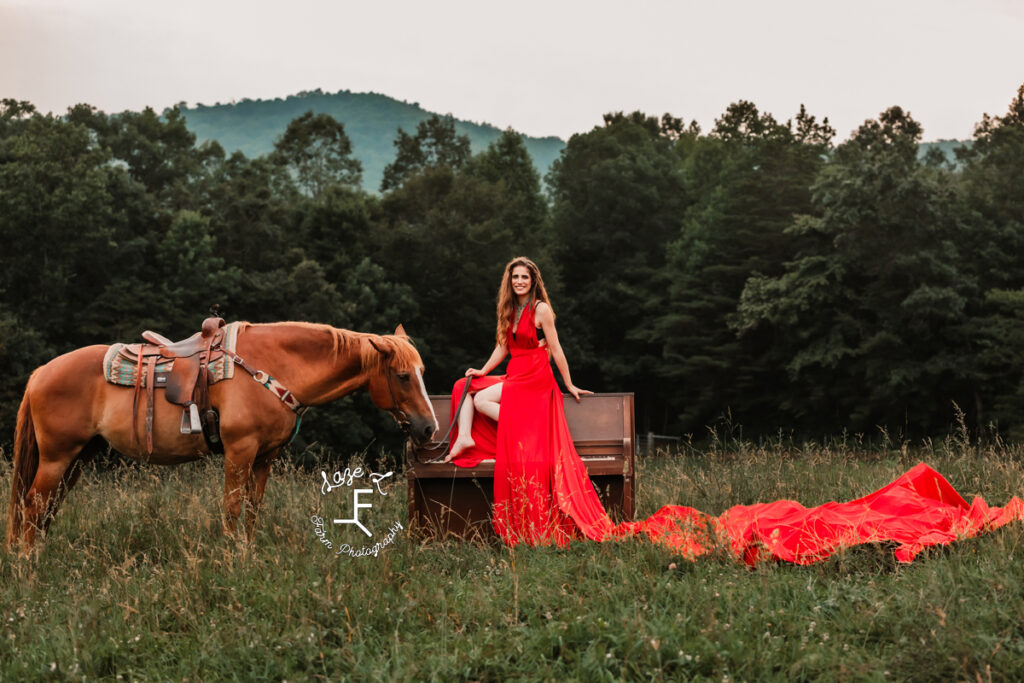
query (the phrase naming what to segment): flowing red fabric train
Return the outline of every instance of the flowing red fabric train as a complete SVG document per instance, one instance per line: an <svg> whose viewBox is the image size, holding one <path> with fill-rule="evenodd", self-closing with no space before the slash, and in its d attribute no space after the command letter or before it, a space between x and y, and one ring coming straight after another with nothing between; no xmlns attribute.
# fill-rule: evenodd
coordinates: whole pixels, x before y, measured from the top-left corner
<svg viewBox="0 0 1024 683"><path fill-rule="evenodd" d="M641 534L692 559L709 552L720 539L739 558L752 565L771 558L804 565L824 560L837 550L860 544L887 541L897 542L896 559L909 563L926 547L945 544L1024 519L1024 501L1015 496L1004 508L989 507L980 496L968 504L939 473L921 463L875 493L853 501L806 508L793 500L733 507L716 518L689 507L666 505L646 520L615 525L604 511L576 451L565 420L561 396L545 348L539 347L531 309L507 341L512 356L505 376L472 379L471 392L504 381L499 422L477 415L471 432L476 445L453 459L458 466L473 467L486 458L495 458L493 524L500 537L508 544L567 544L571 539L584 537L600 541ZM453 411L465 380L459 380L453 390Z"/></svg>
<svg viewBox="0 0 1024 683"><path fill-rule="evenodd" d="M1015 496L1004 508L990 507L978 496L969 505L938 472L922 462L886 486L865 497L845 503L830 502L814 508L806 508L794 501L783 501L731 508L715 519L690 508L666 506L645 521L626 524L633 533L645 533L654 540L696 558L711 548L711 533L727 541L732 552L751 566L768 558L806 565L824 560L838 550L861 544L888 541L899 544L895 551L897 561L909 563L926 547L946 544L1000 527L1012 521L1024 521L1024 501ZM679 531L675 522L684 522Z"/></svg>

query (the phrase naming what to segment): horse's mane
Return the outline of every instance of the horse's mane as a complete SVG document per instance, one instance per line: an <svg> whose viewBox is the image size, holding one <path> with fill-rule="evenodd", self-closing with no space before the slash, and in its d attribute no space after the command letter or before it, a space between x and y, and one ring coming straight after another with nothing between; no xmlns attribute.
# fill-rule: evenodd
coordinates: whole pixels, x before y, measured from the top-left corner
<svg viewBox="0 0 1024 683"><path fill-rule="evenodd" d="M388 354L382 353L370 343L361 344L361 361L363 370L367 372L381 371L388 367L403 368L411 369L422 365L421 357L409 337L394 335L380 335L349 332L351 334L371 340Z"/></svg>
<svg viewBox="0 0 1024 683"><path fill-rule="evenodd" d="M284 325L328 332L332 339L332 352L336 358L345 353L358 353L360 357L361 367L364 372L377 372L388 366L407 368L422 365L422 360L410 337L357 332L324 324L299 321L264 323L268 326ZM254 324L244 321L239 323L239 332ZM389 353L387 357L377 349L374 345Z"/></svg>

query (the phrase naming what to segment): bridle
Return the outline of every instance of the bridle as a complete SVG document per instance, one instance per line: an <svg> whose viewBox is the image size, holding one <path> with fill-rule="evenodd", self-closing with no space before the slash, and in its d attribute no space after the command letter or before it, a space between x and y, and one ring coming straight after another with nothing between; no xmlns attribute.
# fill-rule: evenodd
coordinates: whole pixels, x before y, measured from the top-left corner
<svg viewBox="0 0 1024 683"><path fill-rule="evenodd" d="M407 437L411 437L411 421L409 415L403 410L399 406L393 387L391 375L392 371L390 366L385 366L385 374L388 391L392 404L391 408L385 409L390 413Z"/></svg>

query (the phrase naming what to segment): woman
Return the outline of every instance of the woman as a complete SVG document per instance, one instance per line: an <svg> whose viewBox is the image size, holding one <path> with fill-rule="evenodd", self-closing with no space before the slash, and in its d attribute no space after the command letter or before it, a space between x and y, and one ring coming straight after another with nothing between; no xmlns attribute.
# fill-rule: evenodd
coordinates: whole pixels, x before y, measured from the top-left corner
<svg viewBox="0 0 1024 683"><path fill-rule="evenodd" d="M482 369L470 369L452 390L456 402L468 380L475 401L467 402L458 418L458 432L447 460L469 468L486 458L495 457L493 524L506 544L563 544L582 535L595 541L641 534L690 558L705 554L721 542L751 565L770 557L804 565L821 561L838 549L861 543L897 541L896 559L909 563L924 547L951 542L1018 519L1024 521L1024 502L1015 497L1005 508L989 507L977 498L970 506L939 474L922 463L877 492L848 503L829 503L808 509L793 501L734 506L716 519L690 507L667 505L645 520L615 525L606 515L576 451L565 420L561 395L550 367L549 352L574 399L589 393L574 386L555 330L553 313L536 264L522 256L508 263L499 292L497 342L493 353ZM512 356L505 377L487 376L510 352Z"/></svg>
<svg viewBox="0 0 1024 683"><path fill-rule="evenodd" d="M495 458L493 523L500 537L508 544L564 543L582 533L597 541L607 536L614 526L604 511L576 451L565 420L561 394L549 364L553 358L568 391L576 400L592 392L574 386L557 334L554 315L537 265L528 258L518 257L507 263L498 295L496 345L488 361L481 369L470 368L453 388L452 397L460 397L468 380L473 400L464 403L446 462L470 468L489 456ZM511 353L505 376L487 376Z"/></svg>

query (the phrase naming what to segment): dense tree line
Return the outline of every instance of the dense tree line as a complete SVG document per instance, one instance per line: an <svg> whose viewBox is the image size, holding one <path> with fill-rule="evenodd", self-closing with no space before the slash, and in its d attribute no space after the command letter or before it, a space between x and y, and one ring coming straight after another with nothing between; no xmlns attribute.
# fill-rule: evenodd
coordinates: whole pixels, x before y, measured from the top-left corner
<svg viewBox="0 0 1024 683"><path fill-rule="evenodd" d="M226 153L217 143L197 144L179 109L110 115L82 105L59 117L37 113L30 104L4 99L0 108L0 426L10 436L23 385L32 369L57 354L87 344L134 340L145 327L180 337L193 332L213 302L230 318L257 322L300 318L363 331L388 332L401 321L414 337L428 365L427 388L441 394L467 366L483 362L493 342L494 296L503 263L516 254L531 255L543 269L577 384L594 390L636 392L639 430L702 435L726 414L750 436L786 431L815 436L882 427L911 439L944 432L962 409L971 428L1024 435L1024 90L1022 85L1004 116L983 116L972 142L951 161L937 153L918 158L922 126L900 107L889 108L836 146L834 129L803 110L783 123L748 102L733 103L708 132L670 115L608 114L600 127L572 137L542 184L519 134L510 130L475 156L450 118L434 117L396 135L394 160L385 168L380 194L367 193L343 123L312 111L293 120L269 154L255 158ZM397 443L397 433L365 397L352 397L310 416L301 437L342 451Z"/></svg>

